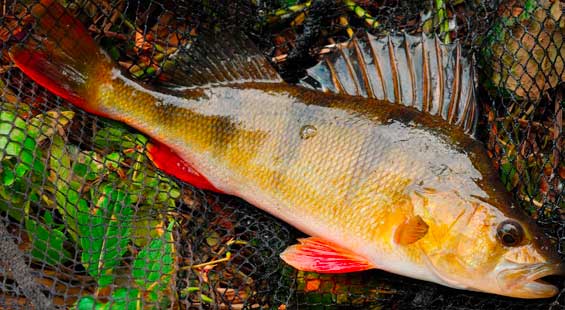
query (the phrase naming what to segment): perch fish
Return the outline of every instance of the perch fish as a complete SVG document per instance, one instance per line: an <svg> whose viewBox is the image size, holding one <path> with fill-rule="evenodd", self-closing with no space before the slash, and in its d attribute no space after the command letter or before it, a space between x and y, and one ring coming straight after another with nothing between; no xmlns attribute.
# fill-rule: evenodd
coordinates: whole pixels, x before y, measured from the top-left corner
<svg viewBox="0 0 565 310"><path fill-rule="evenodd" d="M175 56L176 65L166 73L187 87L160 87L145 85L126 77L96 44L82 25L55 1L45 0L31 8L42 41L32 45L33 36L11 47L10 54L17 67L36 82L85 111L126 123L154 139L148 153L159 168L199 187L239 197L285 221L311 236L290 247L281 254L282 259L298 269L326 273L344 273L375 268L452 287L522 298L545 298L559 293L557 288L539 279L546 275L563 274L563 265L554 248L528 217L520 213L492 167L483 145L470 136L476 117L471 67L464 59L458 46L444 46L434 38L405 36L380 39L367 34L353 40L310 71L302 86L285 84L266 60L244 39L204 40Z"/></svg>

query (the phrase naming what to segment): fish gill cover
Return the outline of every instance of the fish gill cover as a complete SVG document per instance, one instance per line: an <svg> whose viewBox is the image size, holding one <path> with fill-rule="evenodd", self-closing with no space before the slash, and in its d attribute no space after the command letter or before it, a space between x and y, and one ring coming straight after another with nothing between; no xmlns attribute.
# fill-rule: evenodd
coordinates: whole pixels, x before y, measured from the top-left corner
<svg viewBox="0 0 565 310"><path fill-rule="evenodd" d="M561 293L551 299L529 301L451 289L378 271L339 275L324 275L298 271L284 264L278 255L303 234L281 221L236 198L199 190L159 171L148 156L149 138L124 125L83 112L34 83L14 65L7 50L24 39L43 44L34 27L33 0L2 1L0 28L0 282L0 308L11 309L190 309L321 308L348 307L379 309L565 309L564 278L549 279L562 288ZM135 79L151 84L168 83L171 77L163 72L172 65L171 56L196 41L202 29L237 29L250 37L286 81L296 84L306 76L306 70L362 29L378 36L402 33L435 35L446 44L460 39L463 55L475 60L478 83L477 96L481 113L475 136L487 145L494 167L521 207L544 229L563 259L565 255L565 143L563 136L564 19L564 3L556 0L477 1L473 0L398 1L310 1L288 0L268 1L64 0L58 2L81 21L90 35L122 69Z"/></svg>

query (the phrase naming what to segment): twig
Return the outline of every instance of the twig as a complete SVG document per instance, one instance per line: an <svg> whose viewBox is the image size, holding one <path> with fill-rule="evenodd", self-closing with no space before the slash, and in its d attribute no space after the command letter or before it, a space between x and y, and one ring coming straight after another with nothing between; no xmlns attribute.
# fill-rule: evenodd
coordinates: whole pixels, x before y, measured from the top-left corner
<svg viewBox="0 0 565 310"><path fill-rule="evenodd" d="M69 273L63 273L56 271L48 269L43 269L42 272L45 275L51 276L61 280L62 279L68 280L71 281L78 281L82 284L86 284L90 282L94 283L94 279L90 276L76 274L76 272L71 274L72 270L69 270Z"/></svg>
<svg viewBox="0 0 565 310"><path fill-rule="evenodd" d="M115 38L126 41L129 40L129 37L123 34L111 31L103 31L99 29L94 25L89 26L89 30L95 33L100 34L106 37L111 38Z"/></svg>
<svg viewBox="0 0 565 310"><path fill-rule="evenodd" d="M525 119L517 118L513 116L508 116L504 117L500 117L496 118L496 122L501 122L507 120L511 120L516 122L520 125L524 127L528 126L532 126L534 127L548 130L551 134L554 134L555 130L554 128L550 128L549 126L542 123L541 122L533 121Z"/></svg>
<svg viewBox="0 0 565 310"><path fill-rule="evenodd" d="M182 270L191 269L197 269L208 266L217 264L222 262L226 262L230 260L231 258L231 254L229 251L224 258L218 259L203 263L191 266L184 267L180 268Z"/></svg>
<svg viewBox="0 0 565 310"><path fill-rule="evenodd" d="M539 208L543 207L543 203L536 200L537 199L532 199L527 196L528 195L519 194L520 199L525 200L523 201L529 202L533 204L537 207Z"/></svg>
<svg viewBox="0 0 565 310"><path fill-rule="evenodd" d="M236 290L232 288L222 288L220 287L215 290L221 295L223 299L230 301L233 304L238 304L248 299L248 293L243 290Z"/></svg>
<svg viewBox="0 0 565 310"><path fill-rule="evenodd" d="M369 13L363 8L354 1L352 0L345 0L344 3L348 8L351 11L360 18L364 20L366 25L371 28L376 28L380 26L380 23Z"/></svg>
<svg viewBox="0 0 565 310"><path fill-rule="evenodd" d="M553 166L556 170L559 165L559 160L561 148L560 141L562 137L563 115L563 108L560 106L563 102L562 93L558 91L555 100L555 117L554 130L553 134L554 138L553 161L554 159Z"/></svg>
<svg viewBox="0 0 565 310"><path fill-rule="evenodd" d="M349 42L348 40L347 42L337 43L332 44L324 46L317 54L320 56L327 54L331 52L340 46L346 46ZM271 61L275 63L280 63L284 62L288 58L288 54L281 54L283 55L276 56L271 58Z"/></svg>
<svg viewBox="0 0 565 310"><path fill-rule="evenodd" d="M116 7L116 8L114 11L114 12L110 18L110 23L108 24L112 25L115 24L117 20L120 16L120 11L121 13L124 9L125 5L125 1L121 0Z"/></svg>
<svg viewBox="0 0 565 310"><path fill-rule="evenodd" d="M9 305L16 306L14 305L30 307L26 309L36 309L33 305L30 300L29 300L25 297L17 296L13 296L4 293L0 294L2 302L3 302L4 306Z"/></svg>

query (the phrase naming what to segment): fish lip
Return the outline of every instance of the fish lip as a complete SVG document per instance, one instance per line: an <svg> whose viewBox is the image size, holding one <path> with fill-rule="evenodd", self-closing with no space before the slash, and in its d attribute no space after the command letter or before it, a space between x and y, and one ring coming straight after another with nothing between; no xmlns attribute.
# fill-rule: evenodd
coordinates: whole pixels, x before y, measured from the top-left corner
<svg viewBox="0 0 565 310"><path fill-rule="evenodd" d="M560 290L556 286L539 279L535 279L537 280L532 280L523 284L523 288L532 294L529 296L524 296L530 298L547 298L552 297L558 294Z"/></svg>
<svg viewBox="0 0 565 310"><path fill-rule="evenodd" d="M526 276L526 279L532 281L532 280L536 280L546 276L553 275L554 275L558 272L560 272L560 264L541 264L540 266L535 268L530 274Z"/></svg>
<svg viewBox="0 0 565 310"><path fill-rule="evenodd" d="M559 292L559 288L540 279L546 276L557 275L565 275L565 264L561 263L552 263L554 264L542 263L544 264L530 265L517 265L516 267L507 269L499 274L499 281L502 280L503 286L507 291L512 291L516 290L525 291L518 297L527 298L546 298L554 296ZM513 280L511 284L508 284L504 279L517 273L521 273L528 268L532 270Z"/></svg>

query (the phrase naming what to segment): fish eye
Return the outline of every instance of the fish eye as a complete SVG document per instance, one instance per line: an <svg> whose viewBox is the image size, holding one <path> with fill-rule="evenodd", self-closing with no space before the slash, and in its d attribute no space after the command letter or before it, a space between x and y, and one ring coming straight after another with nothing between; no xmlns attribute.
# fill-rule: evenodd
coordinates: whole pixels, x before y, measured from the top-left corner
<svg viewBox="0 0 565 310"><path fill-rule="evenodd" d="M505 220L498 225L497 230L497 236L504 246L515 246L521 243L524 235L523 227L517 222L513 220Z"/></svg>

